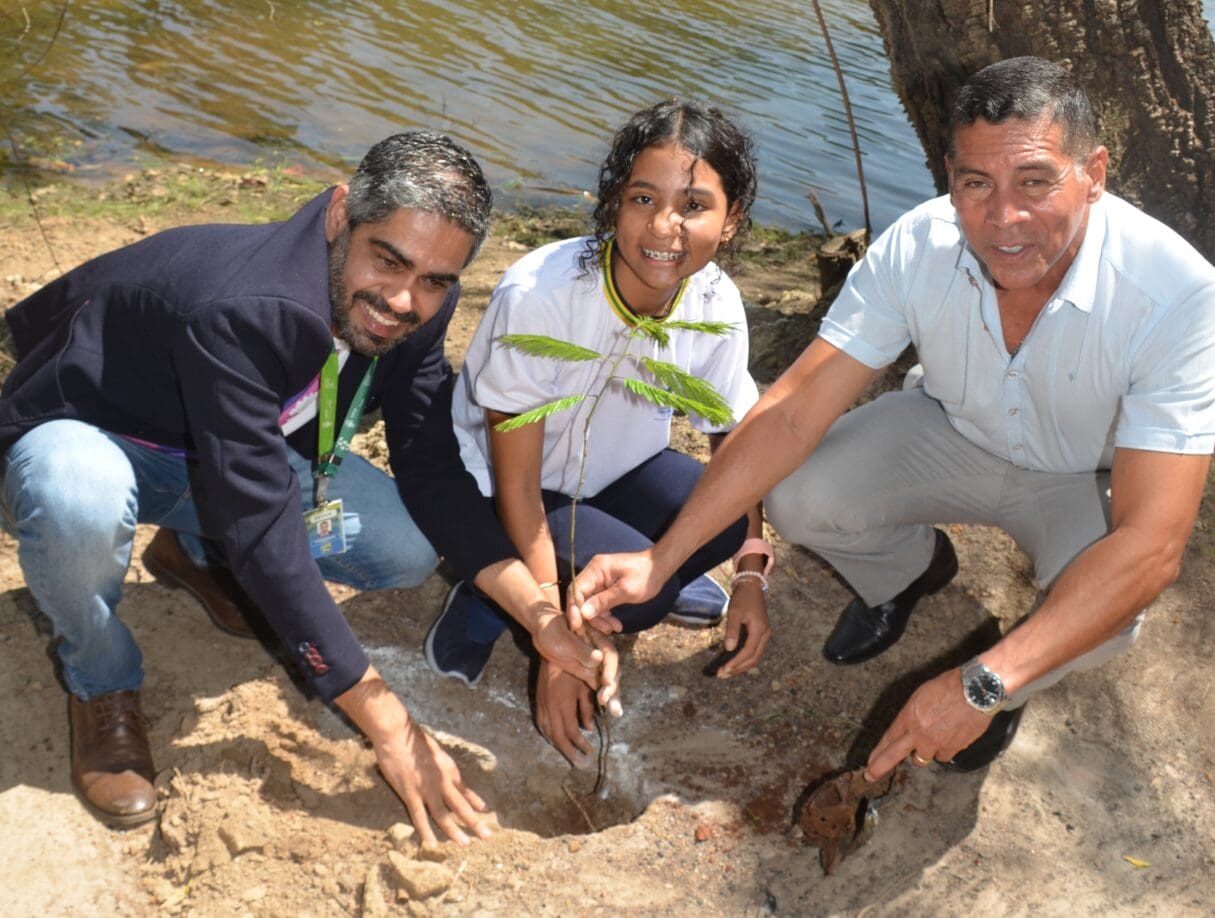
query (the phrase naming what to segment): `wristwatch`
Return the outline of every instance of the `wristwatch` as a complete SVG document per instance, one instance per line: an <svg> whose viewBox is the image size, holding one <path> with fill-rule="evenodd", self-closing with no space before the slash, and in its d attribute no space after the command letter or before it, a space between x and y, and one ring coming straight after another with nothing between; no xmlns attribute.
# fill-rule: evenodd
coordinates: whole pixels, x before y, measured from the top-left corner
<svg viewBox="0 0 1215 918"><path fill-rule="evenodd" d="M961 667L961 681L965 700L975 709L990 716L1001 710L1008 700L1001 678L975 656Z"/></svg>

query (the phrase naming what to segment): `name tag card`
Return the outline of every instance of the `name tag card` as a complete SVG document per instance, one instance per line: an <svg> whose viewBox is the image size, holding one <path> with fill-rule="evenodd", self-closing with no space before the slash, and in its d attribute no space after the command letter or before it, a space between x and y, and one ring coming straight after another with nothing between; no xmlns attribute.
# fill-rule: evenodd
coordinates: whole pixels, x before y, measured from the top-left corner
<svg viewBox="0 0 1215 918"><path fill-rule="evenodd" d="M318 559L343 553L348 549L344 531L344 519L342 509L342 501L338 499L325 502L304 514L312 558Z"/></svg>

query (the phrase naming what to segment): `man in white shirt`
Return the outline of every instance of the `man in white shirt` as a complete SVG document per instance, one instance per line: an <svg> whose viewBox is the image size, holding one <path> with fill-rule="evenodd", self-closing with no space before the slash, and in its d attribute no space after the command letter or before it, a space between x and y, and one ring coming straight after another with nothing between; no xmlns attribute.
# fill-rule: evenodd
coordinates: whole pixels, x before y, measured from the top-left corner
<svg viewBox="0 0 1215 918"><path fill-rule="evenodd" d="M869 756L868 777L881 777L905 757L922 766L935 759L968 770L988 764L1010 741L1026 698L1073 671L1097 665L1131 644L1145 608L1174 580L1200 503L1215 441L1215 269L1174 232L1104 190L1108 151L1096 143L1093 111L1085 94L1066 70L1038 58L1017 58L992 65L970 79L954 108L948 157L949 195L913 209L880 237L850 276L814 341L721 447L680 518L650 552L598 558L578 580L587 618L646 592L741 507L762 497L777 531L830 561L857 593L823 649L833 663L861 663L897 642L917 599L945 587L958 568L949 539L931 523L972 522L1005 527L1032 559L1043 597L1033 614L977 658L928 680L915 691ZM844 414L869 384L910 342L922 361L904 388Z"/></svg>

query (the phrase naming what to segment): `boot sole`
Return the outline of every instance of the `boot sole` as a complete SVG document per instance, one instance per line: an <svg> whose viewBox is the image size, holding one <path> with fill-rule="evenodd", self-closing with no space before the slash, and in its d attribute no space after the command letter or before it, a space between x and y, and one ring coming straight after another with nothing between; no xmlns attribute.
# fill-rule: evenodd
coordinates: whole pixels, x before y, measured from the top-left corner
<svg viewBox="0 0 1215 918"><path fill-rule="evenodd" d="M73 790L77 798L93 817L109 828L121 830L134 828L158 818L160 814L159 805L146 812L127 815L114 814L102 809L88 799L81 789L73 783Z"/></svg>

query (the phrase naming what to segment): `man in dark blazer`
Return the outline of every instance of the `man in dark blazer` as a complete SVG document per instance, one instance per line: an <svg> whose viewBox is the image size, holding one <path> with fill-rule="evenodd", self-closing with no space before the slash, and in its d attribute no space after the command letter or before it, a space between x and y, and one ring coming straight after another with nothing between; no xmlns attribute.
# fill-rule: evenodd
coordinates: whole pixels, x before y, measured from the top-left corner
<svg viewBox="0 0 1215 918"><path fill-rule="evenodd" d="M19 359L0 395L0 502L6 527L17 537L26 584L55 629L71 715L73 784L89 808L110 825L135 825L155 816L154 773L140 706L141 657L130 632L116 615L137 522L163 526L144 558L158 578L193 591L220 628L250 634L235 602L238 586L270 625L322 700L335 703L373 742L379 766L424 839L435 839L429 818L457 842L488 834L485 804L377 674L326 588L325 578L367 589L414 585L430 574L439 553L534 632L540 652L599 690L614 686L614 659L574 635L528 573L459 461L449 414L451 372L443 354L444 336L458 299L460 271L471 261L487 233L492 194L470 153L442 135L412 131L373 146L348 185L326 191L284 223L255 226L210 225L172 229L89 262L43 288L7 313ZM393 480L345 451L362 412L379 408L384 416Z"/></svg>

